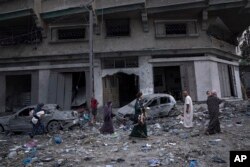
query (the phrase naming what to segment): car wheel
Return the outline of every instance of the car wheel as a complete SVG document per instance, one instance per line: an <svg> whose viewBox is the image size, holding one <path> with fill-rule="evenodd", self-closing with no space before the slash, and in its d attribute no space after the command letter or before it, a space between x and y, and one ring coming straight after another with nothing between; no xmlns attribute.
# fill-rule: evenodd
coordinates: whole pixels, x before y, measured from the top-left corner
<svg viewBox="0 0 250 167"><path fill-rule="evenodd" d="M47 128L47 129L49 133L53 132L57 132L60 128L60 123L57 121L52 121L48 123Z"/></svg>
<svg viewBox="0 0 250 167"><path fill-rule="evenodd" d="M4 132L4 129L2 125L0 125L0 133Z"/></svg>

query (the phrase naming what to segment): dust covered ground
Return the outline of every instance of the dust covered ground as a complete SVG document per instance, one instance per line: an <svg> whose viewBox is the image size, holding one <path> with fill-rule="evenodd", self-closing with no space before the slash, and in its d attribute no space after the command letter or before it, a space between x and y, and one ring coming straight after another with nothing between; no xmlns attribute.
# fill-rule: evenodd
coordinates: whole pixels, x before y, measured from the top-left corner
<svg viewBox="0 0 250 167"><path fill-rule="evenodd" d="M176 110L177 112L176 116L167 117L155 119L148 122L148 133L150 137L146 140L140 139L129 139L128 134L129 136L132 126L122 126L114 120L116 133L111 135L101 135L98 130L102 124L101 120L93 126L86 126L83 130L76 126L73 130L67 131L61 131L56 134L50 134L38 136L31 140L28 135L22 134L0 134L0 167L11 166L15 167L23 166L46 167L57 167L61 166L70 167L117 167L140 166L157 166L188 167L190 164L190 160L195 160L200 167L225 167L229 166L229 150L250 150L250 114L247 110L248 101L243 102L227 102L221 109L221 114L220 119L221 123L222 133L208 136L203 134L208 124L208 116L205 104L196 104L194 114L194 128L190 129L183 128L181 121L177 116L178 112L182 110L182 105L178 105ZM55 143L55 136L59 136L62 141L59 145Z"/></svg>

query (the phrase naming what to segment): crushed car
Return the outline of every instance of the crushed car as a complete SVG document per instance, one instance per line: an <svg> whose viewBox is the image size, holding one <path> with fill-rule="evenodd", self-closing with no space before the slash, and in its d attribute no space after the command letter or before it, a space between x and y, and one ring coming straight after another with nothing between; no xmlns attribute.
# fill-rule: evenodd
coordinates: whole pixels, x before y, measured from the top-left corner
<svg viewBox="0 0 250 167"><path fill-rule="evenodd" d="M43 111L45 111L45 115L43 116L42 121L48 132L54 132L60 129L62 129L69 128L77 123L78 118L72 114L72 111L62 111L62 109L56 104L45 104L42 108ZM37 106L35 105L31 105L33 106L28 106L21 109L14 113L10 113L10 115L0 117L0 132L8 131L15 132L29 132L32 130L32 126L31 122L32 116L30 116L30 112Z"/></svg>
<svg viewBox="0 0 250 167"><path fill-rule="evenodd" d="M168 94L150 94L148 95L143 95L142 103L143 105L146 109L148 119L158 117L171 115L170 114L173 110L176 104L176 101L173 96L172 96ZM118 110L116 115L116 119L119 121L123 122L127 120L127 118L132 118L135 112L134 107L136 100L136 99L119 109Z"/></svg>

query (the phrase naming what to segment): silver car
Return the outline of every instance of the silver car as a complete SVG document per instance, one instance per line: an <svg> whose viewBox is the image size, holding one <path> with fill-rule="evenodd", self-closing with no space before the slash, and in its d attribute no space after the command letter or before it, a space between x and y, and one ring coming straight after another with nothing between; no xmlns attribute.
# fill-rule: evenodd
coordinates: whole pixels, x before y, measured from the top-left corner
<svg viewBox="0 0 250 167"><path fill-rule="evenodd" d="M147 108L146 112L148 118L153 118L163 116L167 116L174 107L176 103L174 97L168 94L150 94L148 95L143 95L143 99L142 100L143 106ZM136 99L132 101L132 102L125 106L119 109L118 110L116 116L117 120L124 121L126 117L129 117L135 113L134 107L136 100Z"/></svg>
<svg viewBox="0 0 250 167"><path fill-rule="evenodd" d="M46 116L42 117L42 121L48 132L53 132L58 130L61 128L68 128L74 125L76 122L78 118L77 117L73 115L71 111L62 111L58 105L56 104L45 104L42 109L43 110L45 111L45 115ZM32 116L29 115L30 111L34 109L37 106L35 105L31 106L28 106L21 109L15 113L7 116L0 117L0 132L8 131L17 132L28 132L32 130L32 126L31 122Z"/></svg>

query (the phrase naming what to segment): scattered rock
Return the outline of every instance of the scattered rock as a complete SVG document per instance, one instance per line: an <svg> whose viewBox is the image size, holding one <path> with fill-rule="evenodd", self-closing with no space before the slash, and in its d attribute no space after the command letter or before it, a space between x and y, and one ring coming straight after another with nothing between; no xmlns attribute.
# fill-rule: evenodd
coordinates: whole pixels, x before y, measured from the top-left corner
<svg viewBox="0 0 250 167"><path fill-rule="evenodd" d="M160 160L156 159L152 159L148 161L148 165L151 167L155 167L160 166L161 162L160 164Z"/></svg>
<svg viewBox="0 0 250 167"><path fill-rule="evenodd" d="M180 138L184 139L188 139L189 138L189 134L187 133L183 133L179 134Z"/></svg>
<svg viewBox="0 0 250 167"><path fill-rule="evenodd" d="M54 160L55 159L51 156L43 156L45 157L41 157L40 160L43 162L49 162Z"/></svg>
<svg viewBox="0 0 250 167"><path fill-rule="evenodd" d="M125 161L125 160L121 158L119 158L115 161L118 163L126 162Z"/></svg>
<svg viewBox="0 0 250 167"><path fill-rule="evenodd" d="M204 162L203 167L216 163L228 163L217 156L212 157L205 155L224 155L223 153L231 149L232 145L240 149L246 148L250 143L246 141L249 137L245 133L249 131L249 126L247 112L243 113L238 113L237 104L233 109L229 107L225 108L221 108L221 127L224 133L211 136L205 136L203 132L207 126L208 120L208 114L206 109L206 105L197 105L194 117L194 129L186 129L181 125L179 120L174 117L155 118L147 127L150 135L149 140L143 140L135 138L129 139L129 135L131 130L130 126L124 126L114 123L116 133L112 135L101 135L98 130L103 123L87 126L82 129L76 127L71 131L65 131L58 134L51 134L51 136L37 136L36 140L29 141L28 136L22 135L5 136L0 136L0 166L22 166L23 159L29 158L27 162L31 166L41 167L48 166L60 167L65 166L71 167L90 166L95 166L99 167L104 166L110 167L117 166L168 166L177 167L190 165L190 160L197 160L198 164ZM58 136L64 139L56 145L54 136ZM31 154L32 147L37 149L36 154ZM11 152L16 152L13 159L9 158ZM230 127L243 126L240 128L232 128ZM144 156L145 154L150 156L150 159ZM236 118L232 119L230 115Z"/></svg>
<svg viewBox="0 0 250 167"><path fill-rule="evenodd" d="M10 159L13 159L17 157L17 152L15 151L11 151L8 155L9 160Z"/></svg>
<svg viewBox="0 0 250 167"><path fill-rule="evenodd" d="M60 167L66 164L67 163L67 159L58 159L55 164L56 167Z"/></svg>
<svg viewBox="0 0 250 167"><path fill-rule="evenodd" d="M85 161L89 161L93 159L93 157L85 157L84 159Z"/></svg>
<svg viewBox="0 0 250 167"><path fill-rule="evenodd" d="M213 162L220 163L226 163L226 161L216 156L215 156L213 157L212 158Z"/></svg>

